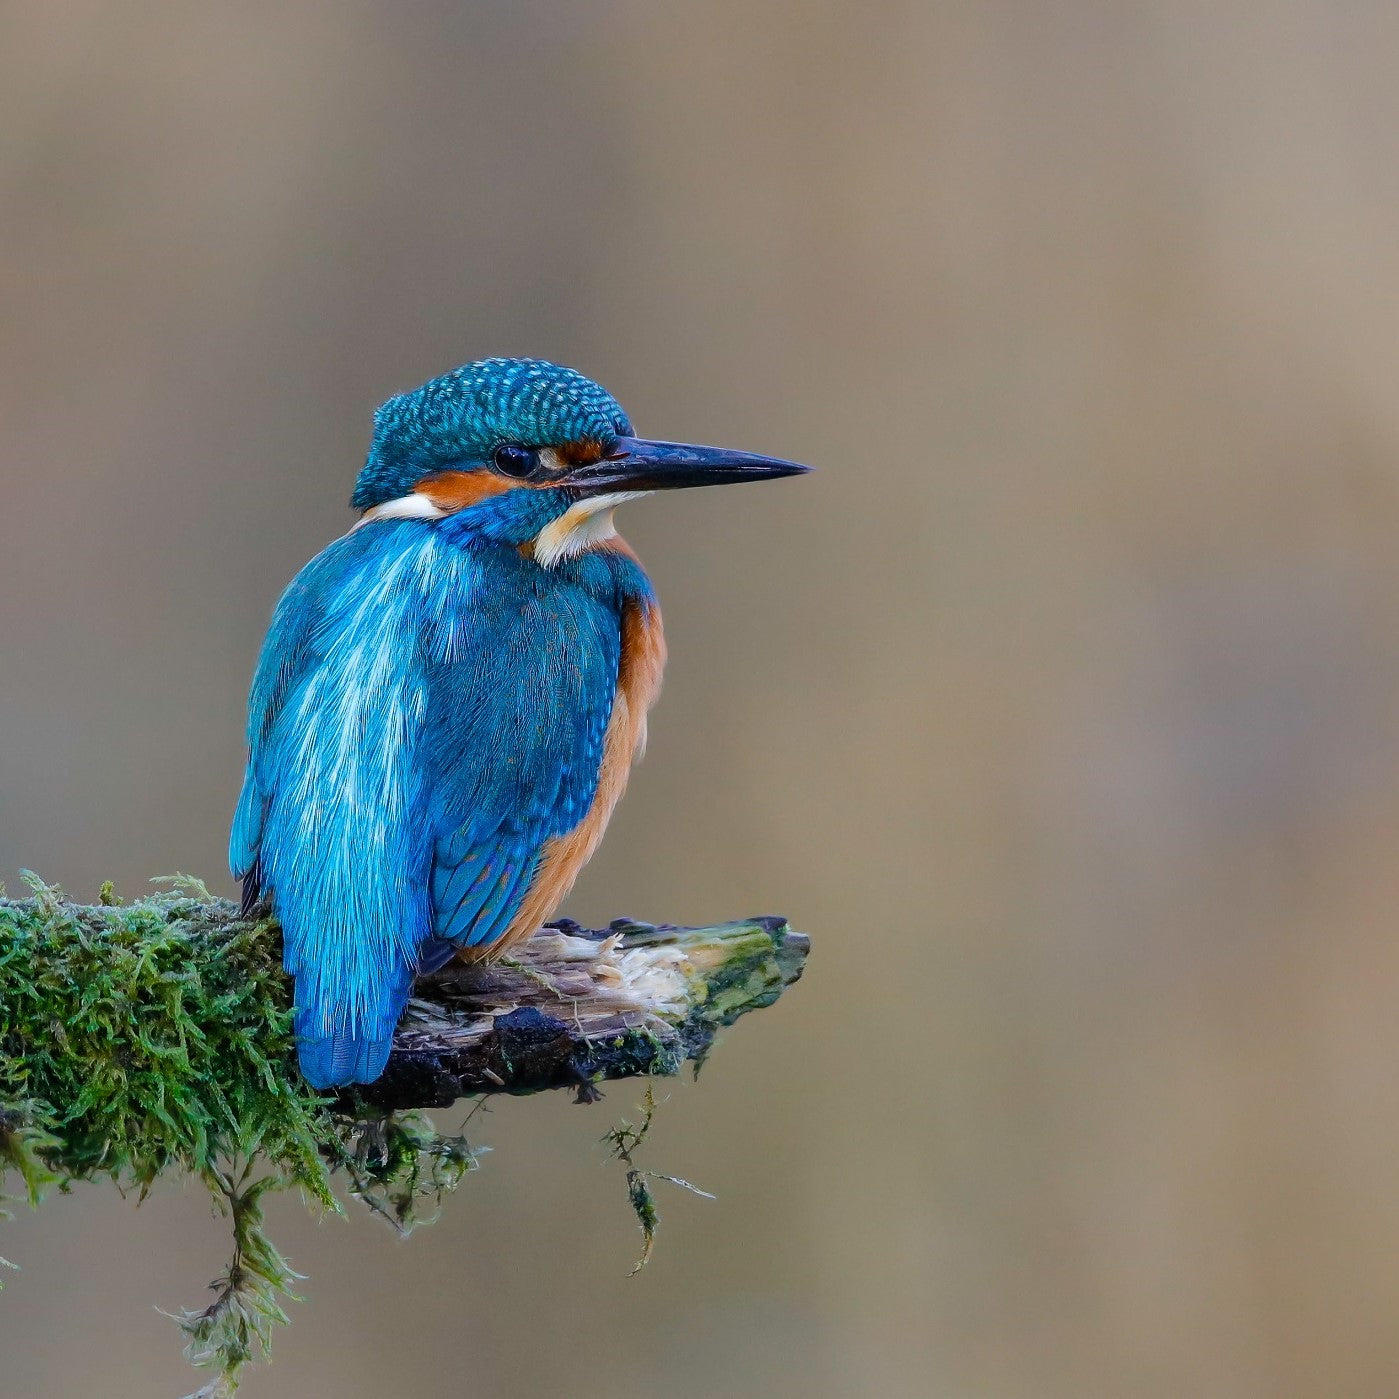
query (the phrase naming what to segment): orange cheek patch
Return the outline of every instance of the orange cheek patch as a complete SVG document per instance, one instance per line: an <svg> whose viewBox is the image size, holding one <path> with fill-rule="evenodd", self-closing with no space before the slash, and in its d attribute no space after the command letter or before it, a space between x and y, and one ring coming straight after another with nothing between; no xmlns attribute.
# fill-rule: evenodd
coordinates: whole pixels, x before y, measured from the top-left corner
<svg viewBox="0 0 1399 1399"><path fill-rule="evenodd" d="M573 466L592 463L601 459L603 455L603 443L595 439L581 439L557 445L553 450L560 462L567 466Z"/></svg>
<svg viewBox="0 0 1399 1399"><path fill-rule="evenodd" d="M414 486L414 493L425 495L436 507L448 513L464 509L490 497L507 491L515 484L487 470L445 471L425 478Z"/></svg>

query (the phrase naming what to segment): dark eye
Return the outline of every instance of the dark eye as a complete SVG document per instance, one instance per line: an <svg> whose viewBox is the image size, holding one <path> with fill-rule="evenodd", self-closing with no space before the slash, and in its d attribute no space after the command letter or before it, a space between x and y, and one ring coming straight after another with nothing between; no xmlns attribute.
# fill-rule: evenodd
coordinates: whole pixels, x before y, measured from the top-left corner
<svg viewBox="0 0 1399 1399"><path fill-rule="evenodd" d="M515 443L505 443L495 449L492 459L495 469L505 476L519 479L528 477L533 474L539 465L539 455L536 451Z"/></svg>

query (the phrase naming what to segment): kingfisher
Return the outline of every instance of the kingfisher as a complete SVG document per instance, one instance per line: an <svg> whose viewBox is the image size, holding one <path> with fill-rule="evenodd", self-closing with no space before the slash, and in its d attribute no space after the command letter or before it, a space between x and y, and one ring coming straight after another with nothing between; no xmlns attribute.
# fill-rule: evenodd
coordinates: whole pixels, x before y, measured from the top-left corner
<svg viewBox="0 0 1399 1399"><path fill-rule="evenodd" d="M579 372L541 360L496 358L470 363L386 401L375 413L371 444L351 500L360 520L299 572L277 604L250 686L247 770L229 841L232 873L243 882L245 911L269 903L284 929L284 966L294 980L294 1025L302 1074L318 1090L380 1077L415 978L452 960L499 957L550 919L595 850L645 742L647 714L659 692L666 648L655 590L634 553L615 531L614 508L657 490L763 480L805 472L804 465L738 451L638 438L617 400Z"/></svg>

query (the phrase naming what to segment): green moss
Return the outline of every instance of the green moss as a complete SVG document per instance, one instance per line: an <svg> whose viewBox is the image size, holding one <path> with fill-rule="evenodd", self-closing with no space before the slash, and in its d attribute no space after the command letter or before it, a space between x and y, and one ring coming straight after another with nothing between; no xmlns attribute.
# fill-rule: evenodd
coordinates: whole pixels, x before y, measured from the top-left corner
<svg viewBox="0 0 1399 1399"><path fill-rule="evenodd" d="M0 1180L8 1173L16 1173L20 1178L26 1200L31 1207L37 1206L45 1189L59 1178L46 1165L41 1153L56 1151L60 1144L58 1138L39 1125L34 1105L26 1103L14 1103L7 1106L0 1104ZM0 1219L9 1219L10 1213L5 1207L4 1197L0 1195ZM12 1269L16 1266L0 1255L0 1267Z"/></svg>
<svg viewBox="0 0 1399 1399"><path fill-rule="evenodd" d="M337 1136L332 1149L336 1165L348 1175L350 1193L405 1236L420 1224L433 1222L445 1197L456 1189L466 1174L478 1167L478 1149L472 1147L464 1135L440 1135L425 1116L418 1113L376 1114L368 1110Z"/></svg>
<svg viewBox="0 0 1399 1399"><path fill-rule="evenodd" d="M649 1183L654 1180L662 1180L707 1199L715 1199L712 1195L680 1177L642 1168L636 1162L633 1156L646 1140L653 1124L657 1108L652 1086L648 1083L642 1107L643 1117L635 1124L624 1118L602 1138L610 1147L615 1158L625 1166L628 1200L643 1235L642 1251L629 1276L634 1276L649 1262L660 1218Z"/></svg>
<svg viewBox="0 0 1399 1399"><path fill-rule="evenodd" d="M425 1198L438 1203L476 1160L463 1137L440 1137L424 1118L362 1120L309 1089L296 1071L289 984L281 968L280 933L272 921L237 921L230 903L213 899L200 882L178 875L169 891L123 905L108 884L96 908L68 904L59 890L27 875L33 898L0 901L0 1176L17 1175L28 1203L37 1206L46 1188L104 1176L144 1194L163 1172L177 1171L199 1176L232 1223L233 1256L208 1308L179 1316L192 1362L218 1372L204 1394L232 1394L243 1363L269 1346L272 1330L287 1319L279 1299L291 1296L296 1277L262 1230L262 1199L269 1190L298 1187L320 1208L338 1210L331 1172L344 1171L351 1193L407 1231Z"/></svg>
<svg viewBox="0 0 1399 1399"><path fill-rule="evenodd" d="M716 1028L729 1025L748 1011L772 1004L781 994L788 982L781 956L783 942L782 933L760 923L737 923L723 926L723 962L705 971L703 995L697 996L699 1016Z"/></svg>
<svg viewBox="0 0 1399 1399"><path fill-rule="evenodd" d="M59 892L33 880L35 899L0 902L0 1103L23 1104L29 1122L52 1133L58 1142L41 1152L64 1180L106 1175L142 1190L172 1166L200 1175L217 1159L255 1152L327 1205L333 1202L319 1148L331 1129L324 1102L295 1085L288 983L280 969L279 935L272 923L211 921L211 901L172 891L126 905L80 908L64 903Z"/></svg>

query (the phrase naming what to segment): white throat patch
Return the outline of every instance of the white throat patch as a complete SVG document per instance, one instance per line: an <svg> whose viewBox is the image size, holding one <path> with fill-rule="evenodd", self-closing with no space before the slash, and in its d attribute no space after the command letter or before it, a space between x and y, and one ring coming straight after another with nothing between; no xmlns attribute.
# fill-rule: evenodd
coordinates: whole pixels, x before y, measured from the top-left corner
<svg viewBox="0 0 1399 1399"><path fill-rule="evenodd" d="M539 532L533 543L534 559L542 566L548 568L616 535L612 512L618 505L648 495L645 491L612 493L586 498L573 505L561 516L552 521Z"/></svg>

